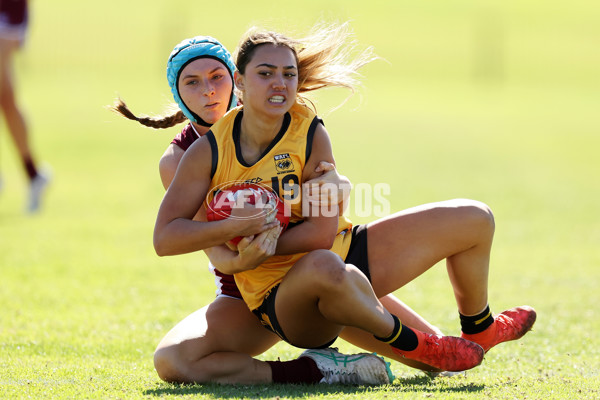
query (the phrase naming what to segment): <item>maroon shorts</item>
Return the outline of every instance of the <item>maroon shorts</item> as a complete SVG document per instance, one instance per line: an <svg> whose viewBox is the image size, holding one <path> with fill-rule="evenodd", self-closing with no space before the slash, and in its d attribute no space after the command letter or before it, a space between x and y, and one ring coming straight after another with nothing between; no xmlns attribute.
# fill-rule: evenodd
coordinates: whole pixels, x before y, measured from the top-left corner
<svg viewBox="0 0 600 400"><path fill-rule="evenodd" d="M28 11L27 0L0 0L0 38L16 40L23 42L27 28L28 18Z"/></svg>

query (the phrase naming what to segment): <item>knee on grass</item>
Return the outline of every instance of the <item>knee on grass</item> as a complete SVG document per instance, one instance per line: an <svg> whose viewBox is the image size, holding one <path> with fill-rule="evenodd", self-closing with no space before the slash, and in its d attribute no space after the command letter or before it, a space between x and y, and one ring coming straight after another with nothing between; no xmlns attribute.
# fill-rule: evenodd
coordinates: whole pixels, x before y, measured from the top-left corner
<svg viewBox="0 0 600 400"><path fill-rule="evenodd" d="M178 367L178 364L175 352L171 347L161 347L156 350L154 354L154 366L159 378L166 382L179 383L183 383L183 375Z"/></svg>
<svg viewBox="0 0 600 400"><path fill-rule="evenodd" d="M154 354L154 367L160 379L166 382L173 383L198 383L209 382L211 377L210 371L203 371L202 366L196 361L191 360L187 358L182 354L180 346L174 344L173 346L161 347L156 350ZM195 372L192 374L192 368ZM193 369L193 363L195 366Z"/></svg>

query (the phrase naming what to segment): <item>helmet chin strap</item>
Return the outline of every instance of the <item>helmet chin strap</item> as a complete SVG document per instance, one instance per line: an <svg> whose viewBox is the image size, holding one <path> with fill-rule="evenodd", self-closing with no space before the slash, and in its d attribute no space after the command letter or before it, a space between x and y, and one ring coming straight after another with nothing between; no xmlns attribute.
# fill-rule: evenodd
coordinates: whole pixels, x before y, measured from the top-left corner
<svg viewBox="0 0 600 400"><path fill-rule="evenodd" d="M190 125L198 138L199 138L203 135L200 135L200 134L193 123L190 124Z"/></svg>
<svg viewBox="0 0 600 400"><path fill-rule="evenodd" d="M209 127L209 128L213 125L206 122L202 119L196 114L192 112L191 113L194 117L195 121L194 122L202 126Z"/></svg>

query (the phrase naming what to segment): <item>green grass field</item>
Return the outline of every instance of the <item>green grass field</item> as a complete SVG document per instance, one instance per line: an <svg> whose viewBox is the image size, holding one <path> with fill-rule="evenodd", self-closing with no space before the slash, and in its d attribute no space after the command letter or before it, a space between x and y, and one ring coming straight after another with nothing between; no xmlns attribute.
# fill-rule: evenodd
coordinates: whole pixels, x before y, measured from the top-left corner
<svg viewBox="0 0 600 400"><path fill-rule="evenodd" d="M31 35L16 64L20 101L26 108L36 154L53 168L54 178L42 213L33 217L24 216L25 180L4 126L0 135L0 170L5 184L0 195L0 398L113 399L159 398L292 399L418 399L583 399L600 398L599 306L600 244L600 164L597 153L600 148L600 55L598 51L600 4L587 0L533 2L507 1L309 1L297 3L250 2L201 7L205 3L179 0L86 2L65 0L59 2L33 1ZM494 209L497 227L490 282L490 301L493 311L528 303L539 311L535 330L519 342L507 343L491 351L482 365L463 376L433 380L396 362L391 365L399 379L387 387L169 385L160 381L153 370L152 354L157 342L177 321L212 300L215 291L203 253L160 259L152 249L152 228L163 192L156 163L177 129L155 132L120 118L103 108L119 94L139 113L160 114L171 100L165 77L165 61L173 46L183 38L208 33L233 49L245 29L256 24L303 34L319 19L351 22L359 43L373 46L382 59L364 68L364 88L338 111L327 111L346 95L343 91L325 91L317 96L317 105L331 135L339 169L356 184L389 183L391 210L462 196L484 201ZM440 264L396 294L448 334L459 334L457 311L444 267ZM261 357L295 359L300 350L281 343ZM369 221L351 206L351 217L356 224ZM344 352L356 350L340 340L337 344Z"/></svg>

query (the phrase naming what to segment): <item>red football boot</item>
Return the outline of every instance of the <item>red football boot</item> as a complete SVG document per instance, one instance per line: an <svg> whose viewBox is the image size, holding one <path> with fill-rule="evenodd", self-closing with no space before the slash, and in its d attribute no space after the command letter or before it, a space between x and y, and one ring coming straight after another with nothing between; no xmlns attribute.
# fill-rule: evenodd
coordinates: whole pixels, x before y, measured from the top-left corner
<svg viewBox="0 0 600 400"><path fill-rule="evenodd" d="M486 352L497 344L518 339L525 335L531 329L535 322L536 318L536 312L531 306L522 306L507 310L494 317L494 322L485 331L475 334L467 334L461 333L461 337L481 345Z"/></svg>
<svg viewBox="0 0 600 400"><path fill-rule="evenodd" d="M391 347L394 352L408 359L415 360L439 369L446 371L462 371L470 369L478 365L482 362L485 353L483 349L480 345L464 339L456 337L429 334L413 329L418 339L418 345L416 349L411 351L406 351Z"/></svg>

